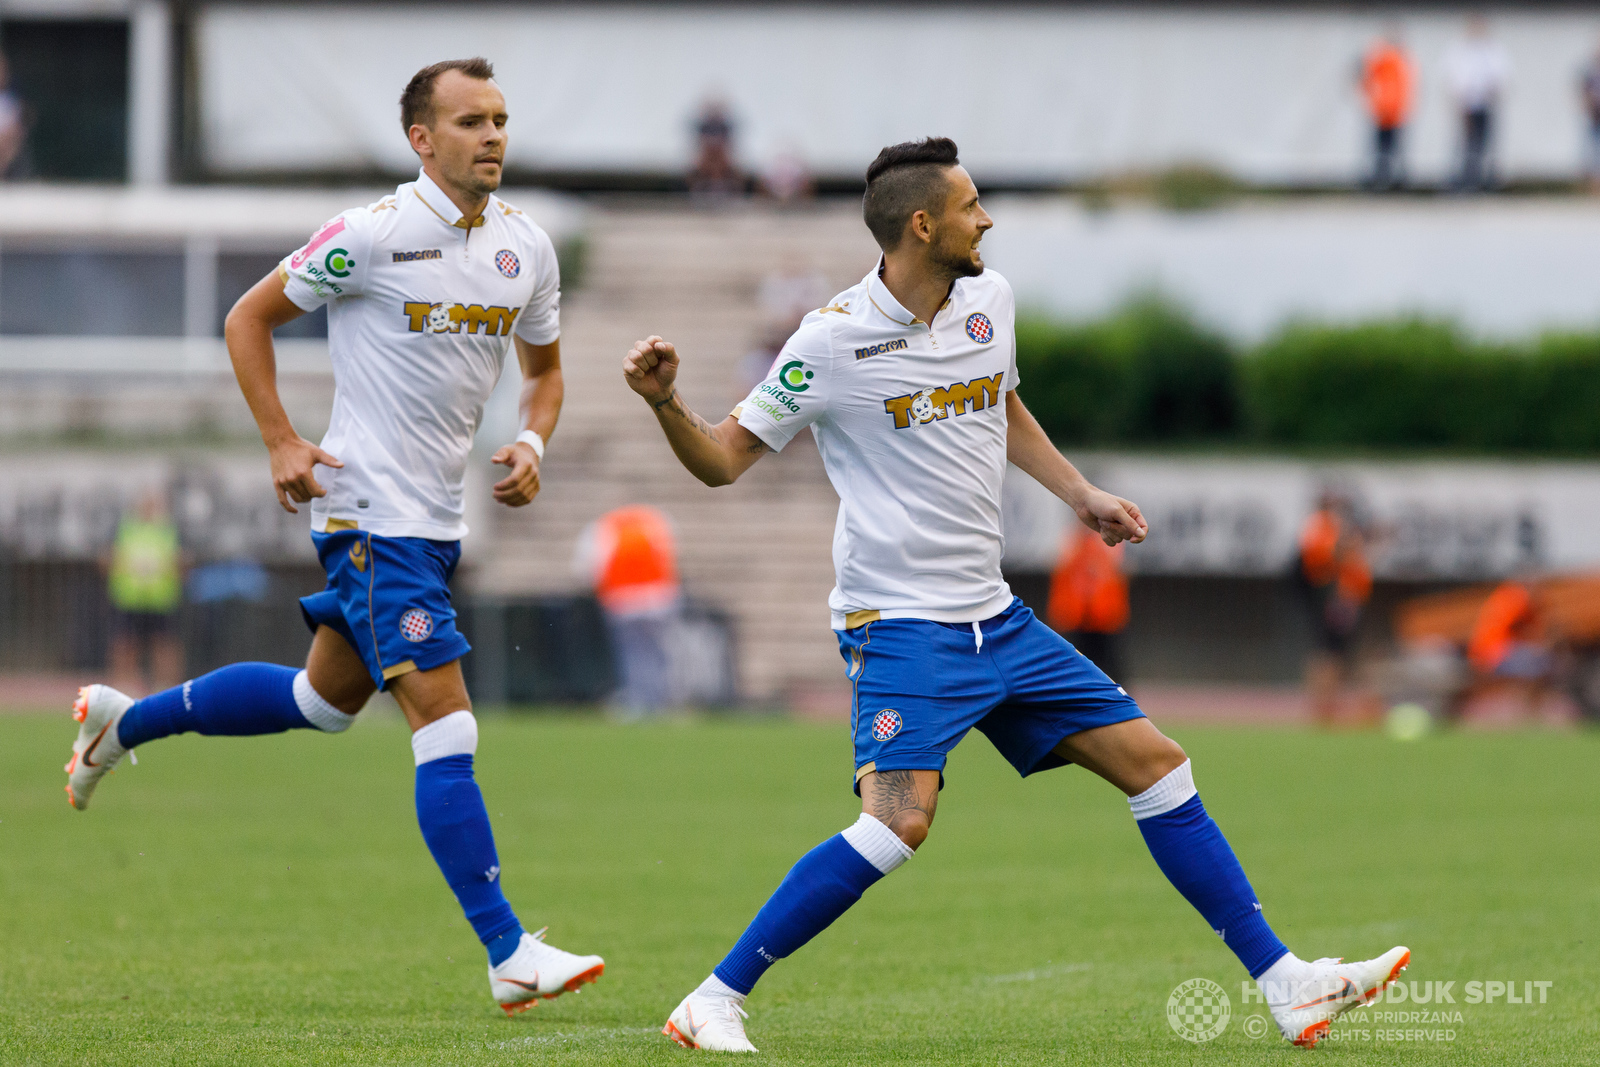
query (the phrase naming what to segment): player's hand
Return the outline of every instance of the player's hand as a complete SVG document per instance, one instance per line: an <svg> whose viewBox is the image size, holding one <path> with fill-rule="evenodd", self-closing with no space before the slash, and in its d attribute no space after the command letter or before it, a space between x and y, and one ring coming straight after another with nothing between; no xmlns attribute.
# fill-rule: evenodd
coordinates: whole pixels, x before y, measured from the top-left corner
<svg viewBox="0 0 1600 1067"><path fill-rule="evenodd" d="M492 463L511 467L511 473L493 486L493 496L496 501L512 507L519 507L530 503L540 490L539 468L540 462L531 445L522 441L499 448L491 458Z"/></svg>
<svg viewBox="0 0 1600 1067"><path fill-rule="evenodd" d="M680 360L673 345L655 334L647 339L637 342L625 358L623 366L624 377L630 388L654 405L670 397L679 366Z"/></svg>
<svg viewBox="0 0 1600 1067"><path fill-rule="evenodd" d="M1100 536L1106 545L1113 546L1123 541L1141 543L1148 535L1148 526L1136 504L1091 486L1075 508L1079 520Z"/></svg>
<svg viewBox="0 0 1600 1067"><path fill-rule="evenodd" d="M313 474L313 465L320 464L333 468L342 468L343 462L305 439L296 437L269 448L272 477L279 503L289 513L298 513L291 501L303 503L326 495L326 491L316 480Z"/></svg>

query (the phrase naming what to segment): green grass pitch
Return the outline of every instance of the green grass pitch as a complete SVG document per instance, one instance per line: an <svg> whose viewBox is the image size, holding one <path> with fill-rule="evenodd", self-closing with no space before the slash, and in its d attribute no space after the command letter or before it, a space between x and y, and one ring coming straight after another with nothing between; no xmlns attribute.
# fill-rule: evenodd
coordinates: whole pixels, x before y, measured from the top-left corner
<svg viewBox="0 0 1600 1067"><path fill-rule="evenodd" d="M427 854L413 821L408 734L397 721L366 722L340 738L301 733L261 739L178 738L154 743L102 785L88 814L70 810L61 787L74 724L66 715L0 717L0 1064L682 1063L692 1056L657 1033L675 1002L709 971L796 857L855 818L845 727L746 720L626 728L584 718L483 717L478 769L495 824L508 894L529 928L549 923L552 943L608 958L601 983L509 1020L488 1000L484 956ZM1249 1035L1238 964L1156 870L1118 793L1075 767L1020 781L976 733L953 756L934 832L921 853L806 949L772 969L750 1001L749 1033L772 1064L949 1063L1593 1063L1600 1037L1600 872L1596 734L1443 735L1404 745L1377 736L1191 728L1174 731L1193 757L1203 797L1241 856L1276 929L1301 956L1368 956L1403 941L1415 952L1406 980L1456 982L1452 1041L1377 1041L1349 1022L1311 1053ZM1164 1020L1168 992L1195 976L1218 981L1233 1000L1229 1029L1203 1046L1181 1041ZM1465 1004L1467 981L1553 981L1545 1004ZM1416 1026L1368 1020L1373 1032Z"/></svg>

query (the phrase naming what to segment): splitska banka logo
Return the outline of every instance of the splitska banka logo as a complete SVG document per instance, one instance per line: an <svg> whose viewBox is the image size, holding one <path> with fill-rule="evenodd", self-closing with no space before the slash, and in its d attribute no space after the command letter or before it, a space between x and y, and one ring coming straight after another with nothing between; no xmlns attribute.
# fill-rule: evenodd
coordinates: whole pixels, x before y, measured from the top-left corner
<svg viewBox="0 0 1600 1067"><path fill-rule="evenodd" d="M426 303L420 302L405 302L403 310L408 319L408 331L422 333L477 333L481 331L488 336L509 334L520 308L509 308L497 306L467 305L445 302Z"/></svg>
<svg viewBox="0 0 1600 1067"><path fill-rule="evenodd" d="M948 417L995 406L999 403L1004 371L989 377L977 378L965 383L957 382L944 387L932 388L887 399L883 402L886 413L893 416L895 429L928 424Z"/></svg>
<svg viewBox="0 0 1600 1067"><path fill-rule="evenodd" d="M334 279L348 277L355 264L349 257L349 252L343 248L333 248L323 258L321 264L311 261L314 253L346 228L346 220L341 215L327 223L313 235L306 245L296 252L289 260L289 268L299 273L302 280L320 297L343 296L345 291Z"/></svg>

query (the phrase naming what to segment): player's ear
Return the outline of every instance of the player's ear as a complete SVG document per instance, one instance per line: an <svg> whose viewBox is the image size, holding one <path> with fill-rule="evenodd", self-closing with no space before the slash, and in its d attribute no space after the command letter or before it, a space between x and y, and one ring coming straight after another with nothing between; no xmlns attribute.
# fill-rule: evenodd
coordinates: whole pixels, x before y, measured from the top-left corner
<svg viewBox="0 0 1600 1067"><path fill-rule="evenodd" d="M924 243L931 243L933 227L933 218L926 210L918 209L912 213L908 224L911 235Z"/></svg>
<svg viewBox="0 0 1600 1067"><path fill-rule="evenodd" d="M408 138L413 151L421 158L431 153L431 138L429 129L424 125L417 123L410 126L408 130Z"/></svg>

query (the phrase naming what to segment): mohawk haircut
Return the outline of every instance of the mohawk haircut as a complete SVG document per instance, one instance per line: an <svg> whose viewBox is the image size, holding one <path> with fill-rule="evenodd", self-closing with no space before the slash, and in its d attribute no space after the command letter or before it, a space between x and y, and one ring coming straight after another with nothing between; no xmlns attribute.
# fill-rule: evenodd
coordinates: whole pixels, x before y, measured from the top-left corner
<svg viewBox="0 0 1600 1067"><path fill-rule="evenodd" d="M481 56L466 59L448 60L435 63L421 69L410 79L399 101L402 130L408 133L412 125L429 125L433 119L434 88L437 80L444 72L454 70L476 80L488 81L495 77L491 62Z"/></svg>
<svg viewBox="0 0 1600 1067"><path fill-rule="evenodd" d="M867 186L863 202L863 220L881 248L887 253L899 245L911 216L918 210L936 211L947 188L946 170L959 164L957 145L948 137L930 137L919 141L905 142L883 148L866 171Z"/></svg>

